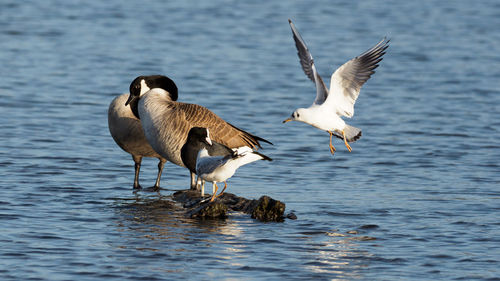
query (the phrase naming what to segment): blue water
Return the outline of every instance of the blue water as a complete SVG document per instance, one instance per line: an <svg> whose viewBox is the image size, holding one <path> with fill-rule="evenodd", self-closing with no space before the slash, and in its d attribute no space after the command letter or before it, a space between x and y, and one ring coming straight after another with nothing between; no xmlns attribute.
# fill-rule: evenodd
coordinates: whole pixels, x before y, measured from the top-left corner
<svg viewBox="0 0 500 281"><path fill-rule="evenodd" d="M0 3L0 190L0 280L214 280L312 279L317 280L500 280L500 4L496 1L287 1L25 1L5 0ZM267 146L262 151L276 160L244 166L229 182L229 192L253 199L265 194L287 203L287 212L293 210L299 219L276 223L262 223L235 212L225 221L200 221L188 219L168 205L172 192L189 187L188 171L168 163L165 168L161 192L132 192L133 162L114 142L108 132L106 110L114 96L128 91L129 84L138 74L166 74L178 83L180 101L202 104L234 124L275 143ZM333 158L328 151L328 134L301 123L280 123L296 108L310 105L316 89L301 70L287 19L292 18L309 46L318 69L328 84L331 71L388 35L393 41L376 74L363 86L351 124L363 129L363 137L353 145L352 154L336 139L337 152ZM154 184L157 160L144 159L141 183L145 186Z"/></svg>

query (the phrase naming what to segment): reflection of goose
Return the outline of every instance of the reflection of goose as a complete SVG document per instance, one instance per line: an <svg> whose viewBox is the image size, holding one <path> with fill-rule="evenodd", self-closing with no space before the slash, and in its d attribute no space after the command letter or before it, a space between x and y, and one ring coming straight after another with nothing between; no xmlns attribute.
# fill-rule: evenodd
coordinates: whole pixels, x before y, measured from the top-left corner
<svg viewBox="0 0 500 281"><path fill-rule="evenodd" d="M134 113L141 121L146 138L155 151L170 162L180 166L185 166L181 158L181 149L186 142L189 130L193 127L202 127L209 128L215 141L231 148L246 146L253 148L261 147L259 141L270 142L240 129L228 123L206 108L199 105L176 102L177 96L177 87L173 81L167 77L159 75L153 76L139 76L131 83L129 99L126 104L130 104ZM191 180L191 189L196 188L196 182L192 173Z"/></svg>
<svg viewBox="0 0 500 281"><path fill-rule="evenodd" d="M117 144L125 151L131 154L135 165L134 189L140 189L139 178L141 163L143 157L154 157L159 158L157 178L153 189L158 189L160 184L160 180L163 168L166 160L156 153L147 141L144 135L140 120L136 118L129 107L125 106L128 94L122 94L114 99L111 103L108 110L108 125L111 135Z"/></svg>
<svg viewBox="0 0 500 281"><path fill-rule="evenodd" d="M335 149L331 143L333 135L342 139L350 152L351 148L348 142L353 142L361 137L361 129L348 125L341 118L341 116L351 118L354 114L354 105L359 95L361 87L370 78L388 47L389 40L384 39L370 49L358 56L350 60L337 69L331 76L330 88L329 91L315 67L313 58L306 45L293 23L289 20L301 65L305 73L316 85L316 97L312 105L308 108L300 108L294 111L290 118L286 119L283 123L290 121L300 121L309 124L330 134L330 152L334 155Z"/></svg>
<svg viewBox="0 0 500 281"><path fill-rule="evenodd" d="M214 191L210 201L223 194L227 186L226 180L233 176L236 170L242 166L258 160L265 160L272 161L272 159L264 155L254 151L249 146L244 146L233 150L220 144L211 141L209 129L196 127L190 130L189 137L183 150L186 162L193 164L192 159L187 158L188 155L192 157L193 153L197 151L196 166L196 172L199 177L206 181L212 182L214 187ZM217 182L224 182L224 188L221 193L217 196Z"/></svg>

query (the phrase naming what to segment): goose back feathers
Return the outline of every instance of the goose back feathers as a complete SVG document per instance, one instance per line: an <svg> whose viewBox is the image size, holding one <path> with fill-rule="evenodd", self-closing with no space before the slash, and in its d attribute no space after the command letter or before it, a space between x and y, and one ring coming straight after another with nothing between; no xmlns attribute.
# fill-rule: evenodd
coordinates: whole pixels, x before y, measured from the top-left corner
<svg viewBox="0 0 500 281"><path fill-rule="evenodd" d="M189 130L194 127L201 127L208 128L212 134L211 138L215 141L231 148L246 146L253 148L260 148L260 141L270 142L240 129L225 121L217 115L203 106L172 101L168 94L160 89L152 89L143 96L139 102L138 107L146 137L154 149L168 160L180 166L185 166L181 158L181 148L186 142Z"/></svg>

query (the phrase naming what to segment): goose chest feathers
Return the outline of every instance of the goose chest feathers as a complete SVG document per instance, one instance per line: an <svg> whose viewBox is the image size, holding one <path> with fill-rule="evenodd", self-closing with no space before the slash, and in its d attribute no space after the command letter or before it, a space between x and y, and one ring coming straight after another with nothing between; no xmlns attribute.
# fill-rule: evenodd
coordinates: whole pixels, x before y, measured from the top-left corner
<svg viewBox="0 0 500 281"><path fill-rule="evenodd" d="M154 151L150 144L148 142L144 134L140 120L136 117L128 106L124 106L129 94L122 94L114 99L110 104L108 110L108 125L110 133L116 143L125 151L131 154L135 165L135 169L134 188L137 189L141 188L139 181L139 175L142 159L144 157L154 157L159 159L157 179L154 188L159 188L161 173L166 160Z"/></svg>

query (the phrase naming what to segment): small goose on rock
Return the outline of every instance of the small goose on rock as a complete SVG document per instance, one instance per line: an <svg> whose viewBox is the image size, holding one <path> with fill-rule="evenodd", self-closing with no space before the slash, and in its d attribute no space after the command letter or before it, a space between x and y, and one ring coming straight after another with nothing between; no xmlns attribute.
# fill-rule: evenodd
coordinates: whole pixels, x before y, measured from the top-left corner
<svg viewBox="0 0 500 281"><path fill-rule="evenodd" d="M181 149L181 158L184 164L191 172L196 174L196 162L199 150L203 148L207 149L210 156L225 156L234 154L233 150L223 145L216 142L212 142L212 145L207 145L207 142L199 141L208 138L209 140L208 132L206 128L196 127L192 127L189 132L187 140ZM204 185L205 181L201 179L198 174L197 182L201 184L201 196L204 197ZM215 186L213 186L213 194L215 191Z"/></svg>
<svg viewBox="0 0 500 281"><path fill-rule="evenodd" d="M249 146L244 146L233 150L210 139L210 131L206 128L195 127L190 130L187 142L183 147L183 151L182 156L186 163L191 166L193 163L193 153L197 154L195 164L197 174L201 179L212 182L214 190L210 201L214 201L214 199L223 194L227 186L226 180L233 176L236 170L242 166L258 160L262 160L273 161L269 157L252 150ZM216 196L218 187L216 182L224 182L224 187L220 194Z"/></svg>
<svg viewBox="0 0 500 281"><path fill-rule="evenodd" d="M139 76L130 84L130 95L125 105L130 105L136 117L140 119L143 127L146 138L155 151L169 161L179 166L186 167L181 157L181 149L186 142L190 129L194 127L208 128L214 141L231 148L247 147L251 149L261 148L260 141L272 144L271 142L242 130L230 124L211 111L201 105L177 102L177 87L173 81L166 76L156 75L152 76ZM193 173L191 173L191 189L197 188Z"/></svg>
<svg viewBox="0 0 500 281"><path fill-rule="evenodd" d="M125 151L131 154L132 158L135 163L135 175L133 187L135 189L140 189L139 176L142 159L144 157L154 157L159 159L157 179L153 188L156 190L159 189L161 175L166 159L157 154L149 144L146 139L140 121L133 113L129 107L124 106L129 94L123 94L113 99L108 109L108 125L110 133L116 143Z"/></svg>

